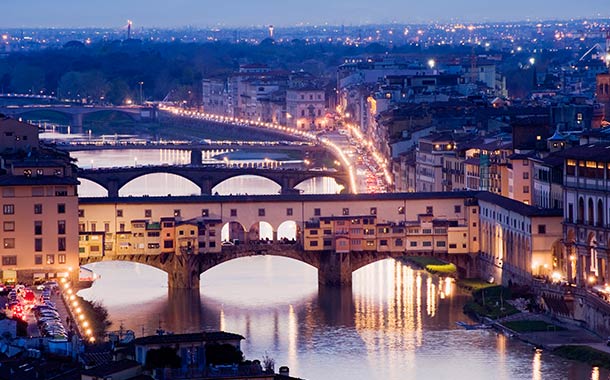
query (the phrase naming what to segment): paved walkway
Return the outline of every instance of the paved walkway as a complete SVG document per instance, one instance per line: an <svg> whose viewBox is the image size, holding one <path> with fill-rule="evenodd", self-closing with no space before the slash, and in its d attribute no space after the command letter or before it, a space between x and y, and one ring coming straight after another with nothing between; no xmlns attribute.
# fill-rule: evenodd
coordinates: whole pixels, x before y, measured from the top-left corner
<svg viewBox="0 0 610 380"><path fill-rule="evenodd" d="M533 345L549 349L553 349L565 345L585 345L598 350L610 354L610 347L606 345L606 341L593 333L585 329L569 323L564 323L560 321L541 314L529 313L522 313L499 321L500 324L505 321L528 320L540 320L563 328L566 330L556 331L537 332L525 333L515 333L516 337Z"/></svg>

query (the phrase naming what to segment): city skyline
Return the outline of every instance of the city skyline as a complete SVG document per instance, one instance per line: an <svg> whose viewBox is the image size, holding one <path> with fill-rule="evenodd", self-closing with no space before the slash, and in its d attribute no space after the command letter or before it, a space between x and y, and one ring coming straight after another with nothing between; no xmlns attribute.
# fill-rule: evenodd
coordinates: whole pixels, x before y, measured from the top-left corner
<svg viewBox="0 0 610 380"><path fill-rule="evenodd" d="M437 0L433 8L426 3L403 2L398 0L386 1L383 7L376 7L363 0L346 1L342 0L329 4L319 0L311 0L308 7L298 7L291 3L269 0L253 2L244 0L231 0L210 8L210 2L199 2L191 0L179 0L171 3L154 0L146 2L139 0L127 4L114 0L108 0L103 8L98 4L86 2L74 3L67 0L59 0L51 3L39 0L27 0L22 2L3 4L4 24L5 28L34 27L122 27L128 19L134 20L134 27L154 27L167 28L183 26L203 27L210 26L244 27L273 24L280 27L306 25L360 25L381 23L426 23L435 21L476 22L564 19L610 16L605 0L586 0L576 3L565 0L555 1L550 9L548 2L519 0L508 3L498 3L490 4L483 0L463 1Z"/></svg>

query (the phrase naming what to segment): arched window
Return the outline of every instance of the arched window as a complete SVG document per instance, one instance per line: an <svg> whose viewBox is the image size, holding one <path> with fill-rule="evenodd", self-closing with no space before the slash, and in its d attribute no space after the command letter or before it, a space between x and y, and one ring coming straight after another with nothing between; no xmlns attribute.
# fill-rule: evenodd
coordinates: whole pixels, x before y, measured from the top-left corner
<svg viewBox="0 0 610 380"><path fill-rule="evenodd" d="M577 223L584 223L584 219L585 211L584 201L583 197L580 197L578 204L578 210Z"/></svg>
<svg viewBox="0 0 610 380"><path fill-rule="evenodd" d="M588 203L588 218L587 223L590 225L594 225L594 203L592 198L589 198Z"/></svg>
<svg viewBox="0 0 610 380"><path fill-rule="evenodd" d="M605 221L604 216L604 207L603 203L601 199L598 200L597 209L597 225L599 226L603 226Z"/></svg>

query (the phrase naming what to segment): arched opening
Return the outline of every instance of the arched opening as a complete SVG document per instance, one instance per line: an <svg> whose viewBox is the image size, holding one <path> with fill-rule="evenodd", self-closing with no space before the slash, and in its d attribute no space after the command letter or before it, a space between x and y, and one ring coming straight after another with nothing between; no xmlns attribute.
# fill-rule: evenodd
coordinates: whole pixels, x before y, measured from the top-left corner
<svg viewBox="0 0 610 380"><path fill-rule="evenodd" d="M580 197L578 203L578 212L577 223L579 224L584 223L585 219L584 220L585 211L584 198L582 197Z"/></svg>
<svg viewBox="0 0 610 380"><path fill-rule="evenodd" d="M80 184L78 187L78 191L79 197L108 197L108 190L103 187L97 183L87 179L79 178Z"/></svg>
<svg viewBox="0 0 610 380"><path fill-rule="evenodd" d="M248 232L248 237L247 241L249 242L270 243L274 241L274 234L273 227L267 222L262 221L256 223L251 226Z"/></svg>
<svg viewBox="0 0 610 380"><path fill-rule="evenodd" d="M167 295L168 273L148 265L126 261L104 261L85 265L85 267L93 271L97 277L91 288L80 290L77 294L88 300L102 302L108 309L113 318L121 319L113 313L113 307L124 308L125 305L135 305L149 300L153 300Z"/></svg>
<svg viewBox="0 0 610 380"><path fill-rule="evenodd" d="M597 209L597 226L603 226L604 224L604 207L603 203L601 199L598 200Z"/></svg>
<svg viewBox="0 0 610 380"><path fill-rule="evenodd" d="M295 221L285 221L279 225L277 232L278 241L286 243L295 243L299 241L300 237L300 231L298 226Z"/></svg>
<svg viewBox="0 0 610 380"><path fill-rule="evenodd" d="M588 273L586 273L587 277L588 282L593 282L592 277L595 277L595 282L597 281L598 271L598 263L597 246L597 242L595 233L591 232L588 236L587 240L588 260L586 271L587 269Z"/></svg>
<svg viewBox="0 0 610 380"><path fill-rule="evenodd" d="M257 316L259 311L277 305L288 305L302 299L317 297L318 281L318 273L316 268L306 263L291 258L268 255L255 255L257 256L243 257L225 262L206 271L201 276L201 285L202 303L210 305L222 304L224 308L237 308L243 312L243 307L256 307ZM244 321L243 314L240 314L240 321ZM239 331L248 331L245 326ZM230 325L231 321L225 321ZM276 313L277 309L273 308Z"/></svg>
<svg viewBox="0 0 610 380"><path fill-rule="evenodd" d="M42 123L46 122L52 124L69 125L72 119L71 115L59 111L47 109L42 109L38 110L24 112L18 115L22 120L30 122L37 125L40 121Z"/></svg>
<svg viewBox="0 0 610 380"><path fill-rule="evenodd" d="M298 190L303 194L339 194L345 189L343 185L338 184L334 178L330 177L316 177L305 180L294 187Z"/></svg>
<svg viewBox="0 0 610 380"><path fill-rule="evenodd" d="M103 126L110 123L117 124L134 124L134 118L130 113L113 110L99 110L93 112L83 113L83 122L88 124L87 127L94 127Z"/></svg>
<svg viewBox="0 0 610 380"><path fill-rule="evenodd" d="M281 190L281 186L268 178L254 175L243 175L230 178L225 180L213 187L212 194L227 195L236 195L240 194L257 195L279 194Z"/></svg>
<svg viewBox="0 0 610 380"><path fill-rule="evenodd" d="M240 222L232 221L227 223L222 227L221 232L221 236L222 244L233 245L238 245L245 242L246 232L244 227Z"/></svg>
<svg viewBox="0 0 610 380"><path fill-rule="evenodd" d="M174 174L166 173L152 173L134 179L129 182L119 190L119 196L142 196L146 195L151 196L165 196L169 195L176 196L182 196L197 195L201 194L200 188L193 182L183 177Z"/></svg>
<svg viewBox="0 0 610 380"><path fill-rule="evenodd" d="M588 210L587 217L588 215L587 222L590 225L594 225L594 203L592 198L589 198L588 201Z"/></svg>

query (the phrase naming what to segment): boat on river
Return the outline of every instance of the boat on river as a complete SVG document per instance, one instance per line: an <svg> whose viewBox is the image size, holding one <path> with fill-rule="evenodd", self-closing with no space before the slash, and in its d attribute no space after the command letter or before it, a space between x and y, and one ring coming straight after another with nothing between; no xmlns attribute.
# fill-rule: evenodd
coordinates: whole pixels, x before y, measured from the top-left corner
<svg viewBox="0 0 610 380"><path fill-rule="evenodd" d="M486 329L490 329L493 327L489 324L470 324L466 322L461 321L455 322L458 326L462 327L467 330L477 330Z"/></svg>

